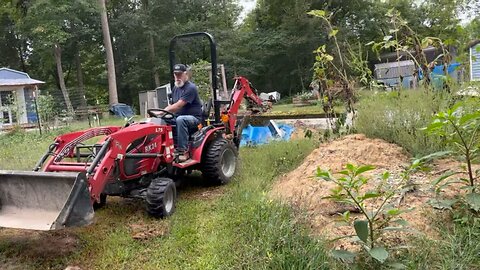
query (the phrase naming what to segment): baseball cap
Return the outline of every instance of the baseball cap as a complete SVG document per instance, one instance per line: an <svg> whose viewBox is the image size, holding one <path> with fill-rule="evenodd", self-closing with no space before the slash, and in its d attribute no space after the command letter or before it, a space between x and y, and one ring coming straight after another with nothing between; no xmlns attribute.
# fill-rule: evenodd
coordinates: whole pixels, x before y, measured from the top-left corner
<svg viewBox="0 0 480 270"><path fill-rule="evenodd" d="M173 71L174 73L178 73L185 72L187 71L187 67L183 64L176 64L175 66L174 64Z"/></svg>

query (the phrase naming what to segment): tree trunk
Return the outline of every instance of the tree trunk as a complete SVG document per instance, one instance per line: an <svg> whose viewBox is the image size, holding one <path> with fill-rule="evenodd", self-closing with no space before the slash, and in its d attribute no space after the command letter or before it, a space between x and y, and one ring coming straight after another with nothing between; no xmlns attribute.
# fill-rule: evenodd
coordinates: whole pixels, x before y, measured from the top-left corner
<svg viewBox="0 0 480 270"><path fill-rule="evenodd" d="M155 44L153 35L150 31L150 33L148 33L149 38L148 43L150 55L150 59L152 71L152 75L155 83L155 86L158 87L160 86L160 77L156 66L156 64ZM142 3L142 8L144 12L144 18L148 18L149 6L149 1L147 0L143 0ZM148 24L145 20L144 23L146 25Z"/></svg>
<svg viewBox="0 0 480 270"><path fill-rule="evenodd" d="M67 107L67 111L70 113L74 113L70 98L66 88L62 66L61 55L61 48L59 44L55 44L54 47L54 55L57 69L57 73L59 81L60 88L64 98Z"/></svg>
<svg viewBox="0 0 480 270"><path fill-rule="evenodd" d="M84 107L87 105L86 102L85 93L84 82L82 66L79 49L77 48L76 54L75 57L76 66L77 76L78 90L80 98L80 104L83 108Z"/></svg>
<svg viewBox="0 0 480 270"><path fill-rule="evenodd" d="M150 54L152 66L152 70L155 83L155 86L158 87L160 86L160 77L158 71L156 67L156 61L155 48L154 39L152 34L149 34L149 44Z"/></svg>
<svg viewBox="0 0 480 270"><path fill-rule="evenodd" d="M302 74L300 67L300 65L298 61L296 61L297 65L297 68L299 77L302 87L302 91L306 89Z"/></svg>
<svg viewBox="0 0 480 270"><path fill-rule="evenodd" d="M17 49L19 56L20 62L21 60L22 70L23 72L28 73L28 72L25 61L23 46L20 44L17 48ZM20 41L21 43L23 42L21 41Z"/></svg>
<svg viewBox="0 0 480 270"><path fill-rule="evenodd" d="M106 7L105 0L98 0L100 7L101 18L102 30L104 41L104 46L106 51L107 59L107 67L109 90L109 103L110 105L118 103L118 99L116 79L114 59L112 46L109 29L107 13Z"/></svg>

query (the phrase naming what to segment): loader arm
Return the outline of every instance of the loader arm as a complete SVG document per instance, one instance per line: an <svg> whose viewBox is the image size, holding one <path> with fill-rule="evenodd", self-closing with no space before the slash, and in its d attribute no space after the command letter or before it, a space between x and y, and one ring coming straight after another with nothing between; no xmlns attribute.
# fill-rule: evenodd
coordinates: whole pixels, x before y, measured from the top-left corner
<svg viewBox="0 0 480 270"><path fill-rule="evenodd" d="M45 172L85 172L87 179L92 202L98 202L101 194L107 182L114 179L113 170L126 159L143 158L147 160L143 166L145 173L150 173L155 172L160 163L170 163L173 158L171 154L173 151L173 139L171 135L171 127L167 126L149 125L137 125L122 129L119 127L102 127L89 129L85 131L74 132L60 136L55 139L55 153L50 153L50 157L41 170ZM91 162L64 162L65 158L74 158L76 146L87 140L102 135L107 135L98 145L98 148ZM150 142L148 151L140 153L133 153L127 152L128 147L133 141L152 135L157 135L154 140ZM120 165L119 171L123 170Z"/></svg>
<svg viewBox="0 0 480 270"><path fill-rule="evenodd" d="M124 128L118 127L100 127L58 136L32 172L12 171L0 171L0 227L8 227L41 230L53 230L73 226L83 226L91 223L93 219L93 203L98 202L106 184L111 181L138 179L144 175L157 173L161 164L170 164L173 160L173 138L170 126L165 126L147 123L143 123ZM85 161L72 161L78 154L78 146L85 147L84 142L95 137L106 135L91 147L92 152ZM122 175L124 162L132 158L140 170L128 175ZM132 147L135 141L141 141L145 143Z"/></svg>
<svg viewBox="0 0 480 270"><path fill-rule="evenodd" d="M147 126L140 126L128 129L124 131L115 133L109 136L108 140L109 146L104 158L97 166L95 170L87 171L87 177L90 176L89 180L91 197L92 201L98 201L103 190L108 181L113 180L117 176L113 174L115 167L119 164L128 159L145 159L142 170L138 176L156 172L160 164L170 164L173 160L173 138L170 126L162 126L151 125ZM157 137L145 147L144 151L140 153L133 153L127 152L127 148L131 142L136 139L152 135L156 133ZM118 168L122 171L124 168Z"/></svg>

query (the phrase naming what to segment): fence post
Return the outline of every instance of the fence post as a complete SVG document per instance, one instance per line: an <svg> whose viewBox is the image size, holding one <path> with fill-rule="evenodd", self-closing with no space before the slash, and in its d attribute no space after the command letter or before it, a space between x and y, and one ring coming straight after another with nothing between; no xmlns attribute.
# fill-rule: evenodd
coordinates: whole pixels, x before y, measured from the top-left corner
<svg viewBox="0 0 480 270"><path fill-rule="evenodd" d="M33 92L33 94L35 110L37 118L37 122L40 134L41 135L42 135L41 122L40 116L38 112L37 100L36 96L36 92L38 89L38 87L36 87L36 88Z"/></svg>

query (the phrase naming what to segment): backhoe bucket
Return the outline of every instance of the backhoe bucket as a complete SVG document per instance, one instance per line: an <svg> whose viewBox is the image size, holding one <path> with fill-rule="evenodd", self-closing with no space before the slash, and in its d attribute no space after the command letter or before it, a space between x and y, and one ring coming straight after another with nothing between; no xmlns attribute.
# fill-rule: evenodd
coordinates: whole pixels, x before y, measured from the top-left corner
<svg viewBox="0 0 480 270"><path fill-rule="evenodd" d="M39 230L51 230L60 229L65 227L89 225L92 222L94 214L93 208L91 202L85 173L49 172L5 171L0 170L0 227L4 227Z"/></svg>

